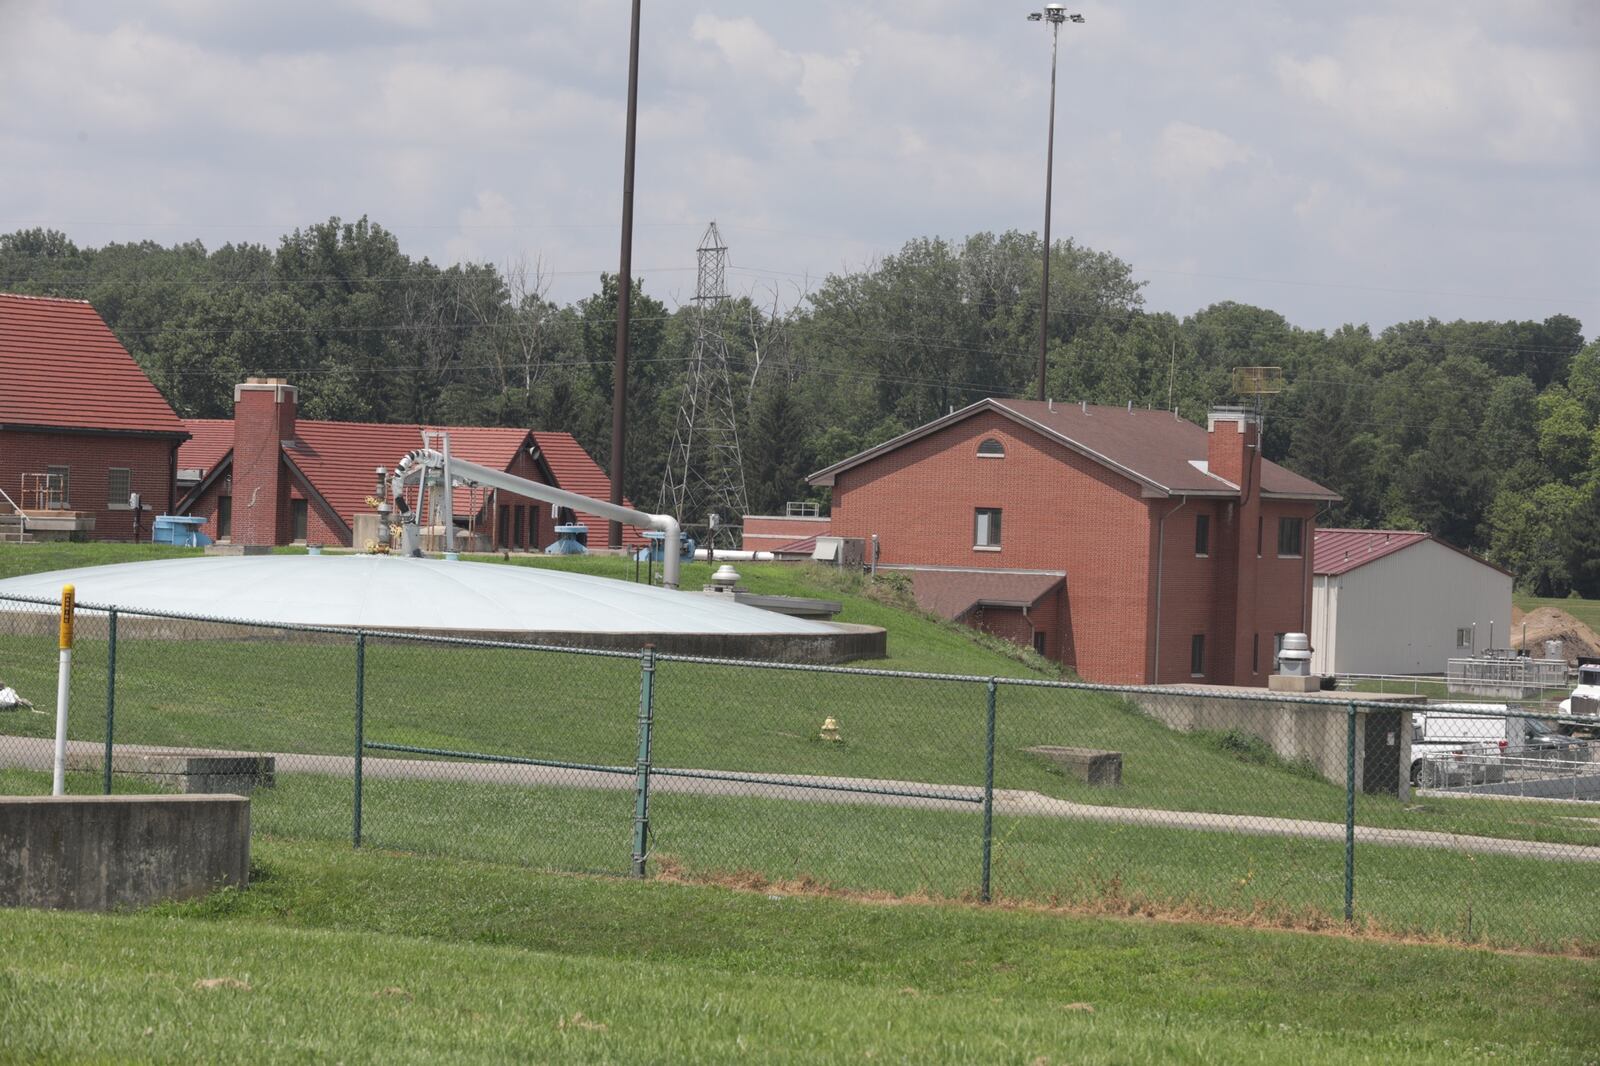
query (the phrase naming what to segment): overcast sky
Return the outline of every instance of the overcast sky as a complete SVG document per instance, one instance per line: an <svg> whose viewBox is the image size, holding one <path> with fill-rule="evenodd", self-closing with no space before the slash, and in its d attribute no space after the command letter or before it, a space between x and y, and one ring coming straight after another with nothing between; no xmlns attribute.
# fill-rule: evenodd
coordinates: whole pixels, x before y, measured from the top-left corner
<svg viewBox="0 0 1600 1066"><path fill-rule="evenodd" d="M1425 0L1195 4L1129 0L1081 5L1087 22L1062 28L1053 232L1123 257L1145 282L1148 307L1186 314L1224 298L1270 306L1307 328L1415 319L1580 317L1590 338L1600 331L1600 5L1587 0ZM617 269L628 24L626 0L434 2L427 0L148 0L144 4L0 0L0 229L55 226L83 245L134 239L275 242L296 225L365 214L398 234L407 253L437 260L539 261L562 302L595 291L599 271ZM716 218L731 249L731 288L789 301L830 272L861 267L914 237L1041 226L1050 30L1024 20L1029 6L985 0L746 2L645 0L634 264L652 293L674 303L693 295L694 248L708 219Z"/></svg>

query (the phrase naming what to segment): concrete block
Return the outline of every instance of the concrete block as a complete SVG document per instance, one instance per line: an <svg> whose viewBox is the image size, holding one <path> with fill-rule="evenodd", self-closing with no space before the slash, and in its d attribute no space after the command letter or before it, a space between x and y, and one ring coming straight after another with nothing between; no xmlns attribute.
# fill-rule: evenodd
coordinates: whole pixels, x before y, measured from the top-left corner
<svg viewBox="0 0 1600 1066"><path fill-rule="evenodd" d="M1054 763L1070 776L1094 786L1107 787L1120 787L1122 762L1122 752L1062 746L1036 746L1025 749L1029 753L1038 755Z"/></svg>
<svg viewBox="0 0 1600 1066"><path fill-rule="evenodd" d="M228 884L242 886L248 884L250 812L247 797L223 795L116 795L112 796L0 797L0 905L80 910L104 910L143 906L163 900L191 898Z"/></svg>
<svg viewBox="0 0 1600 1066"><path fill-rule="evenodd" d="M1303 676L1279 674L1273 674L1268 677L1268 691L1292 693L1309 693L1321 691L1321 676Z"/></svg>
<svg viewBox="0 0 1600 1066"><path fill-rule="evenodd" d="M120 753L113 754L112 773L147 776L156 784L185 793L249 795L257 787L275 787L275 757L250 754L226 755L203 755L180 752ZM103 769L103 756L95 753L68 753L68 769L98 772Z"/></svg>

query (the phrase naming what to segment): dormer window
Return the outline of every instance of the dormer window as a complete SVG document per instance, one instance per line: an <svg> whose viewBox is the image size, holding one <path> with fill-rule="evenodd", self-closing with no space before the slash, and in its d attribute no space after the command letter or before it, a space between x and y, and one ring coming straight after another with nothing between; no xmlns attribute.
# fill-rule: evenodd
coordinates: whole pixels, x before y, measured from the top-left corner
<svg viewBox="0 0 1600 1066"><path fill-rule="evenodd" d="M1005 454L1004 446L997 438L987 438L981 442L977 450L978 457L995 458L1004 458Z"/></svg>

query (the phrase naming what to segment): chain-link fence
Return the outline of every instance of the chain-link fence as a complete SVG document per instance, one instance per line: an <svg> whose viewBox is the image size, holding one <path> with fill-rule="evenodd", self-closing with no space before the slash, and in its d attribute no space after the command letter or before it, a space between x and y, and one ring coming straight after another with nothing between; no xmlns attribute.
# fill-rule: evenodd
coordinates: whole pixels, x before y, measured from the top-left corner
<svg viewBox="0 0 1600 1066"><path fill-rule="evenodd" d="M1534 947L1600 950L1590 904L1600 886L1600 758L1595 746L1504 707L1427 703L1422 697L1105 686L1002 677L966 677L559 648L385 632L263 625L80 605L68 734L68 792L250 788L256 832L539 867L869 894L1003 901L1119 913L1159 913L1304 927L1350 923L1375 931ZM34 704L0 711L0 792L49 790L57 661L54 603L0 600L0 683Z"/></svg>

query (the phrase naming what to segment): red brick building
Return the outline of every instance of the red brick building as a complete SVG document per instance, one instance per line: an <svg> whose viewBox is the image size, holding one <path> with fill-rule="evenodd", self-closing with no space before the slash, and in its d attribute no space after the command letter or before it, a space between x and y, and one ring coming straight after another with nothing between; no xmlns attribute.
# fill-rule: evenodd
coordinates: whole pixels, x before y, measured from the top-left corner
<svg viewBox="0 0 1600 1066"><path fill-rule="evenodd" d="M831 535L879 539L881 566L913 569L920 599L945 600L944 614L958 608L984 628L1035 647L1095 682L1265 684L1281 633L1309 630L1312 536L1317 510L1337 494L1260 457L1258 418L1243 409L1218 408L1204 429L1171 413L1032 401L986 399L811 475L812 484L833 487Z"/></svg>
<svg viewBox="0 0 1600 1066"><path fill-rule="evenodd" d="M296 388L280 381L255 379L235 387L234 419L187 421L193 439L178 452L179 476L188 487L177 512L206 517L205 532L215 540L248 545L316 544L354 546L355 516L374 513L367 501L376 488L376 467L393 468L405 454L423 445L422 430L448 432L453 456L602 500L609 497L609 479L569 433L494 427L457 427L318 421L298 418ZM456 489L451 500L458 528L478 534L483 547L538 551L556 539L550 505L506 492ZM604 520L581 512L568 516L603 535ZM644 543L636 530L624 529L627 545Z"/></svg>
<svg viewBox="0 0 1600 1066"><path fill-rule="evenodd" d="M0 294L0 492L0 515L12 531L22 525L14 515L22 511L33 536L131 540L135 536L132 496L139 495L143 509L143 536L149 538L149 514L170 510L175 502L174 478L177 448L189 435L176 414L93 308L85 301Z"/></svg>

